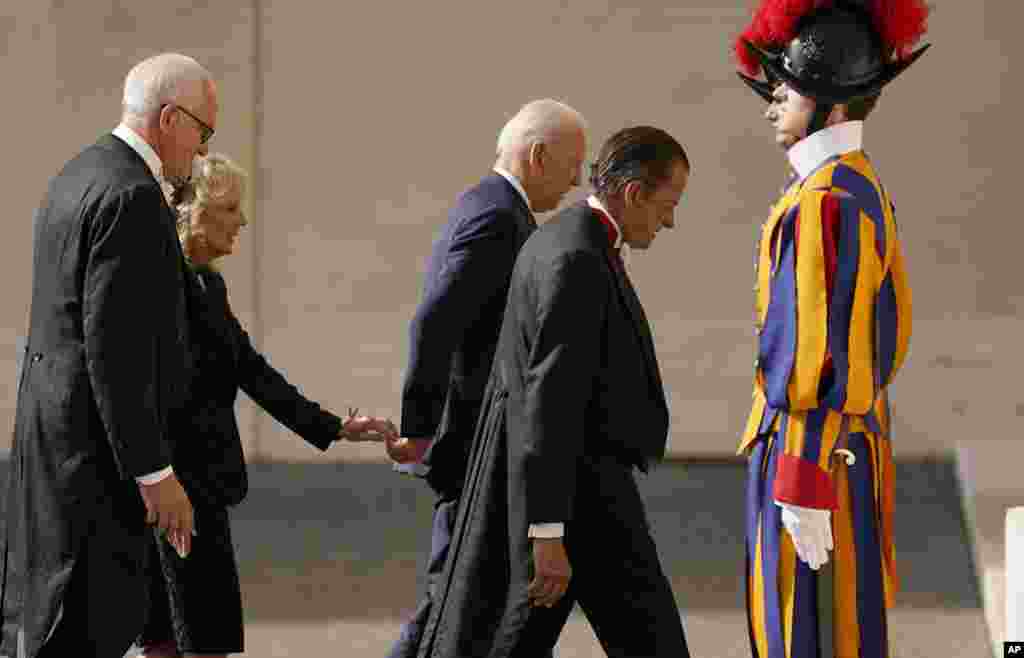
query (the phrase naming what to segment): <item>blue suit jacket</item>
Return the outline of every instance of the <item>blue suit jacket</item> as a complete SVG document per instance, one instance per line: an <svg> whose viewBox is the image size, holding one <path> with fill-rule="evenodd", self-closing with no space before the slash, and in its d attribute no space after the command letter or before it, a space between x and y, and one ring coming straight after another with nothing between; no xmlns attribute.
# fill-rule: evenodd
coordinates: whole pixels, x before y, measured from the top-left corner
<svg viewBox="0 0 1024 658"><path fill-rule="evenodd" d="M433 246L424 279L422 298L409 329L409 362L403 387L401 434L408 437L435 437L424 461L429 467L428 481L439 494L455 494L460 489L468 452L490 370L503 317L512 269L518 252L536 226L531 210L515 188L499 174L491 174L459 196Z"/></svg>

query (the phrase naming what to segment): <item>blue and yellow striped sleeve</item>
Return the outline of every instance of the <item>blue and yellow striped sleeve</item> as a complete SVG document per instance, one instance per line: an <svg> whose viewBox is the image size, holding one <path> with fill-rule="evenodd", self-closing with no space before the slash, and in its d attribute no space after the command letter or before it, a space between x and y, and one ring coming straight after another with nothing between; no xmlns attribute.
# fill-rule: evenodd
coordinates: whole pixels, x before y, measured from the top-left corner
<svg viewBox="0 0 1024 658"><path fill-rule="evenodd" d="M772 271L768 283L770 291L759 341L759 363L766 402L772 408L794 412L806 411L825 405L843 413L865 414L875 399L873 328L876 292L881 284L882 261L876 248L875 226L852 196L828 189L804 192L793 214L777 228L768 265Z"/></svg>
<svg viewBox="0 0 1024 658"><path fill-rule="evenodd" d="M873 356L874 292L878 286L881 260L875 246L875 226L852 195L830 188L810 190L801 196L792 232L791 263L783 263L775 276L779 281L780 302L788 298L787 311L768 320L791 325L780 332L791 336L791 352L765 366L768 402L786 412L778 433L783 445L774 491L777 500L807 507L834 508L836 502L829 472L829 457L841 430L842 414L865 414L874 401Z"/></svg>
<svg viewBox="0 0 1024 658"><path fill-rule="evenodd" d="M881 432L875 406L906 357L911 331L911 298L892 207L863 154L854 154L812 176L797 194L787 198L763 229L758 269L758 358L753 409L741 443L741 452L766 433L777 432L783 447L774 488L776 499L807 507L830 508L835 502L829 474L831 454L846 423L875 432Z"/></svg>

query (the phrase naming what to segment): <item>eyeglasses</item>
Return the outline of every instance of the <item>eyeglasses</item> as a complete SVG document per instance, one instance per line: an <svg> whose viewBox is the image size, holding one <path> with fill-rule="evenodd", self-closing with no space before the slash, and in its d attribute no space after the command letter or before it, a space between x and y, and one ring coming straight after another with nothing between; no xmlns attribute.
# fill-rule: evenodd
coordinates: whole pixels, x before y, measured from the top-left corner
<svg viewBox="0 0 1024 658"><path fill-rule="evenodd" d="M166 104L163 106L171 105L172 108L180 111L196 122L200 133L200 143L205 144L211 139L215 132L213 128L183 107L175 104Z"/></svg>

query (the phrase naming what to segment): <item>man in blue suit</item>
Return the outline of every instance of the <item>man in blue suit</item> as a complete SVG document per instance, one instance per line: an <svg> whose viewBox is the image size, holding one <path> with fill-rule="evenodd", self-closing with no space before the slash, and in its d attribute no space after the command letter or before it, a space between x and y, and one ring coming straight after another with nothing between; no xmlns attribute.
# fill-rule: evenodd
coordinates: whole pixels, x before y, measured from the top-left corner
<svg viewBox="0 0 1024 658"><path fill-rule="evenodd" d="M388 454L404 468L425 477L438 496L435 508L426 595L392 647L390 658L415 658L447 554L470 448L503 317L512 269L521 246L537 226L532 213L553 211L571 188L580 184L580 172L586 151L585 122L577 111L557 101L546 99L527 103L505 126L498 139L496 161L492 172L458 198L441 233L435 242L425 275L422 299L410 326L409 362L403 387L401 433L402 439L388 443Z"/></svg>

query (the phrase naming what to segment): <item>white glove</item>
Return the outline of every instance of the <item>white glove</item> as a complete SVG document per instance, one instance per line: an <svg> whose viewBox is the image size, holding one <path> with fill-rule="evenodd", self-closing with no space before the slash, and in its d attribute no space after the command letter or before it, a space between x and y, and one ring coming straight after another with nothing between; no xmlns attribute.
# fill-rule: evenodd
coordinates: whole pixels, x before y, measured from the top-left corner
<svg viewBox="0 0 1024 658"><path fill-rule="evenodd" d="M781 520L793 541L797 555L813 570L817 570L828 562L828 552L833 549L833 541L830 517L830 510L809 508L776 501L776 505L782 509Z"/></svg>

